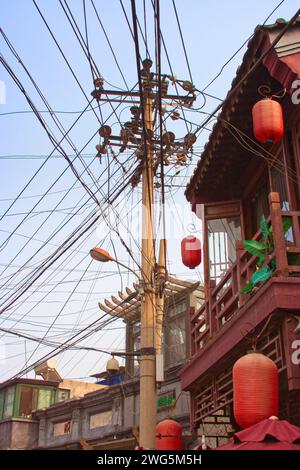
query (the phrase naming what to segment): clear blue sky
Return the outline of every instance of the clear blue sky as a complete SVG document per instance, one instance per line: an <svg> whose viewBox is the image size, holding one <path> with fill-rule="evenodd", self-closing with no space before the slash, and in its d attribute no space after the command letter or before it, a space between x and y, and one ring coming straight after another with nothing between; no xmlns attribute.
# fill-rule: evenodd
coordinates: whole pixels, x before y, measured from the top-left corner
<svg viewBox="0 0 300 470"><path fill-rule="evenodd" d="M55 265L36 284L44 284L34 292L34 285L0 321L0 328L15 329L34 336L42 336L55 318L62 311L47 337L62 342L75 331L99 316L98 301L132 283L132 277L123 271L122 282L115 266L98 266L95 262L89 266L89 248L104 238L105 223L97 231L93 230L87 240ZM218 73L221 67L252 33L256 25L262 23L280 1L273 0L240 2L235 0L222 1L176 0L177 7L195 86L200 90ZM55 250L93 208L94 204L76 180L73 173L68 169L34 211L19 227L9 241L2 247L0 264L1 296L16 291L24 276ZM87 104L86 99L73 77L31 0L3 0L1 4L1 26L53 109L59 111L82 111ZM0 145L0 214L3 215L10 204L42 163L43 159L17 159L13 156L26 155L38 157L48 155L53 147L37 119L32 113L3 115L10 112L30 110L27 101L2 66L0 76L6 87L6 103L0 105L1 140ZM100 18L106 30L126 80L131 88L137 81L134 45L119 0L94 0ZM90 67L65 16L58 0L36 0L87 96L93 89ZM1 221L0 238L1 244L17 226L45 192L68 166L61 157L50 159L18 201ZM176 203L184 216L184 228L179 224L175 235L170 236L169 270L183 278L200 279L201 272L190 272L183 267L180 260L180 239L188 230L188 224L194 223L200 231L200 223L192 215L183 195L184 186L197 160L196 155L189 169L180 173L174 182L179 187L167 192L168 210ZM90 51L102 75L112 86L124 88L125 86L91 4L90 0L86 0ZM171 0L161 0L161 27L174 73L178 78L190 79ZM108 356L96 353L69 352L58 358L59 372L70 377L83 377L103 369ZM28 359L37 344L5 334L0 340L5 346L7 359L1 362L0 381L11 376L24 367L26 349ZM0 36L1 52L39 110L45 110L45 106L23 70ZM97 130L99 124L92 111L85 113L69 135L79 151ZM123 329L103 331L94 335L84 343L106 349L124 349ZM244 52L244 48L207 91L221 98L225 96ZM91 171L104 193L113 190L123 178L121 170L112 178L110 188L106 185L107 174L105 157L101 165L98 161L91 165ZM78 215L29 262L30 258L55 229L74 209L81 200L85 205ZM140 192L138 188L133 195L124 194L118 207L124 226L133 224L128 209L138 203ZM300 4L297 0L285 0L269 21L273 23L278 16L289 20ZM150 0L146 0L148 42L151 56L154 57L153 24L153 13ZM83 4L81 0L69 0L68 4L84 35ZM119 259L133 266L124 247L115 239L114 245ZM66 129L75 121L77 114L57 114ZM58 139L62 136L48 114L41 114ZM179 138L185 134L184 124L178 123L169 125ZM57 208L63 212L54 212L49 218L49 210L53 210L65 193L74 183L75 186ZM96 136L82 154L95 155ZM41 345L29 363L51 350ZM143 28L143 0L137 0L138 15ZM210 112L218 102L209 99L203 110ZM197 148L203 146L208 136L207 131L198 138ZM119 131L117 117L113 116L109 121L115 132ZM162 71L170 72L164 51L162 57ZM130 1L124 0L124 5L131 22ZM112 245L108 234L103 245L111 251ZM111 109L106 104L102 109L105 118L110 114ZM130 248L139 256L134 241L129 237ZM65 141L63 147L69 155L75 153ZM189 118L201 123L202 116L196 113ZM119 117L125 122L129 115L126 108ZM9 279L25 262L27 266L13 278ZM92 178L84 174L85 183L92 187ZM122 323L118 322L111 327L122 328ZM141 41L141 57L146 55ZM199 95L196 106L201 106L202 100ZM83 167L77 162L76 167L80 173ZM37 303L52 289L43 302ZM34 239L24 246L32 235ZM73 288L76 292L68 299ZM112 213L111 223L116 224ZM86 155L86 163L92 159ZM79 282L87 267L83 280Z"/></svg>

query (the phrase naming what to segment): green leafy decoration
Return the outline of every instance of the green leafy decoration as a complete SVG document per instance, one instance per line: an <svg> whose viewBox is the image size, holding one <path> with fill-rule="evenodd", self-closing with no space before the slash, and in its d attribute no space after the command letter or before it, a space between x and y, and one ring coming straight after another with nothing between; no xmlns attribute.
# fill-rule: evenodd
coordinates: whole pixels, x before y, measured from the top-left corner
<svg viewBox="0 0 300 470"><path fill-rule="evenodd" d="M253 283L251 280L241 289L241 293L244 294L251 293L253 291L253 287L254 287Z"/></svg>
<svg viewBox="0 0 300 470"><path fill-rule="evenodd" d="M257 285L258 283L263 282L270 278L272 276L273 272L269 267L270 266L266 266L256 271L252 276L252 281L253 285Z"/></svg>
<svg viewBox="0 0 300 470"><path fill-rule="evenodd" d="M283 216L285 217L282 217L282 221L284 234L285 234L289 231L292 226L292 218L287 216Z"/></svg>
<svg viewBox="0 0 300 470"><path fill-rule="evenodd" d="M261 267L264 263L266 260L266 256L262 256L264 257L259 258L257 264L258 267Z"/></svg>
<svg viewBox="0 0 300 470"><path fill-rule="evenodd" d="M255 256L260 259L265 259L266 255L265 254L266 250L266 246L264 243L253 240L244 240L243 245L244 249L248 251L251 254Z"/></svg>
<svg viewBox="0 0 300 470"><path fill-rule="evenodd" d="M255 286L260 283L268 280L276 269L276 260L272 259L268 265L261 267L266 262L268 254L272 254L274 247L273 229L271 224L267 223L265 216L262 214L260 222L260 226L263 238L263 242L259 242L254 240L244 240L243 245L245 250L252 255L256 256L258 258L256 265L259 269L254 272L251 279L241 290L242 295L252 293ZM282 227L285 235L292 227L292 219L289 215L282 217ZM300 254L287 253L288 261L289 265L300 265Z"/></svg>
<svg viewBox="0 0 300 470"><path fill-rule="evenodd" d="M261 231L265 241L268 239L269 235L269 228L265 218L264 214L262 214L260 222L260 225Z"/></svg>
<svg viewBox="0 0 300 470"><path fill-rule="evenodd" d="M274 259L272 259L269 265L273 272L274 271L275 271L277 266L276 265L276 260Z"/></svg>

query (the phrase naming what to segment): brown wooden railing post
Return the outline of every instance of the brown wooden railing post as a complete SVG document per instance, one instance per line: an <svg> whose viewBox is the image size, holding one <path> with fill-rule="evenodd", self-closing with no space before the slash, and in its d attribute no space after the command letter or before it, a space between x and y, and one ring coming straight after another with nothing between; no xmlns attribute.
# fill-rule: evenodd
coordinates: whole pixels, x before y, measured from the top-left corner
<svg viewBox="0 0 300 470"><path fill-rule="evenodd" d="M269 195L271 221L273 233L274 248L276 260L276 275L288 276L288 266L287 253L286 242L284 236L282 219L280 198L279 194L275 192L271 192Z"/></svg>
<svg viewBox="0 0 300 470"><path fill-rule="evenodd" d="M216 281L214 280L210 280L209 283L209 297L208 306L209 320L210 338L217 331L218 327L218 321L216 317L216 312L213 308L213 304L214 305L216 301L216 297L217 296L213 295L213 290L215 289L216 285Z"/></svg>
<svg viewBox="0 0 300 470"><path fill-rule="evenodd" d="M196 311L196 308L193 302L191 302L191 297L190 295L189 315L189 316L186 334L187 348L188 353L189 357L191 357L195 354L196 350L194 333L192 333L194 326L194 321L192 321L192 319L195 315Z"/></svg>
<svg viewBox="0 0 300 470"><path fill-rule="evenodd" d="M245 296L241 295L241 290L243 287L245 283L243 281L241 274L242 270L241 259L241 254L244 249L243 246L243 242L237 239L236 244L236 255L237 275L237 287L239 294L239 307L243 304Z"/></svg>

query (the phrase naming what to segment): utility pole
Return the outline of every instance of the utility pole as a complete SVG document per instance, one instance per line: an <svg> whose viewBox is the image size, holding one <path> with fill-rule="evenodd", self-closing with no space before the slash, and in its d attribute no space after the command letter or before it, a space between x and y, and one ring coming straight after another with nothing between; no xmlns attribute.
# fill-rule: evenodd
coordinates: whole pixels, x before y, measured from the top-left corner
<svg viewBox="0 0 300 470"><path fill-rule="evenodd" d="M114 157L113 146L120 147L120 154L126 149L136 148L135 152L138 163L132 182L133 188L142 182L142 244L140 294L141 298L141 338L140 361L140 410L139 445L146 449L155 449L155 435L157 420L156 378L156 356L162 367L162 338L164 303L164 286L166 279L165 253L166 245L166 240L160 240L159 260L156 265L154 249L155 240L154 233L154 178L156 178L156 187L160 187L159 182L161 175L159 175L160 159L162 154L164 166L186 166L191 156L192 147L196 140L196 136L192 133L188 133L181 141L176 141L175 135L171 132L160 130L161 136L157 135L157 130L153 129L154 111L158 114L162 108L158 103L159 98L172 108L168 114L174 121L180 118L179 110L183 107L191 107L196 98L194 86L189 81L182 81L167 75L160 75L150 70L153 62L149 59L144 59L141 72L142 86L140 91L128 91L108 90L104 89L104 81L101 76L94 80L95 89L91 94L98 102L103 101L133 103L130 109L132 116L130 121L126 122L121 128L119 136L112 135L112 129L107 125L100 126L99 132L103 142L96 146L99 158L111 152ZM176 88L176 94L168 94L168 88L170 81ZM182 88L186 94L178 95L178 87ZM136 99L141 100L138 107Z"/></svg>
<svg viewBox="0 0 300 470"><path fill-rule="evenodd" d="M167 278L166 265L165 266L166 258L167 242L164 238L160 240L159 251L157 269L157 278L156 301L156 340L155 344L156 350L156 357L159 357L162 353L162 334L163 330L164 308L164 289Z"/></svg>
<svg viewBox="0 0 300 470"><path fill-rule="evenodd" d="M156 376L155 339L155 319L156 315L155 302L155 286L154 281L155 271L154 245L153 228L153 213L154 209L153 200L153 164L152 135L153 128L152 119L152 99L151 92L145 91L144 108L144 119L146 130L146 139L150 135L146 147L146 160L143 167L142 176L142 255L141 264L143 276L142 275L143 296L141 306L141 328L140 373L140 445L147 449L155 449L156 410Z"/></svg>

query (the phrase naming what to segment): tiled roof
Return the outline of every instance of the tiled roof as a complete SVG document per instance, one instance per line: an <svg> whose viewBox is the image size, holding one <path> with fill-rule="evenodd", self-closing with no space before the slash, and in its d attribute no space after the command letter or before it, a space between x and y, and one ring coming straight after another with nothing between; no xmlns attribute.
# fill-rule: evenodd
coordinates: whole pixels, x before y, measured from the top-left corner
<svg viewBox="0 0 300 470"><path fill-rule="evenodd" d="M221 109L216 116L217 120L213 127L208 140L201 155L193 174L186 188L185 194L188 201L193 202L193 197L201 180L207 169L215 147L224 126L222 119L227 117L230 113L231 108L236 96L247 86L247 81L241 84L238 91L231 96L231 93L235 86L240 82L251 67L257 56L259 57L262 53L263 45L267 48L270 44L268 32L278 29L279 32L288 23L283 19L277 19L274 24L261 26L260 24L256 27L253 35L249 41L241 65L237 68L236 75L232 81L230 89L224 101ZM300 26L300 18L299 16L293 25ZM294 78L292 71L289 78L285 72L285 80ZM276 75L276 64L273 66L272 75ZM274 55L272 55L272 61L275 61Z"/></svg>

